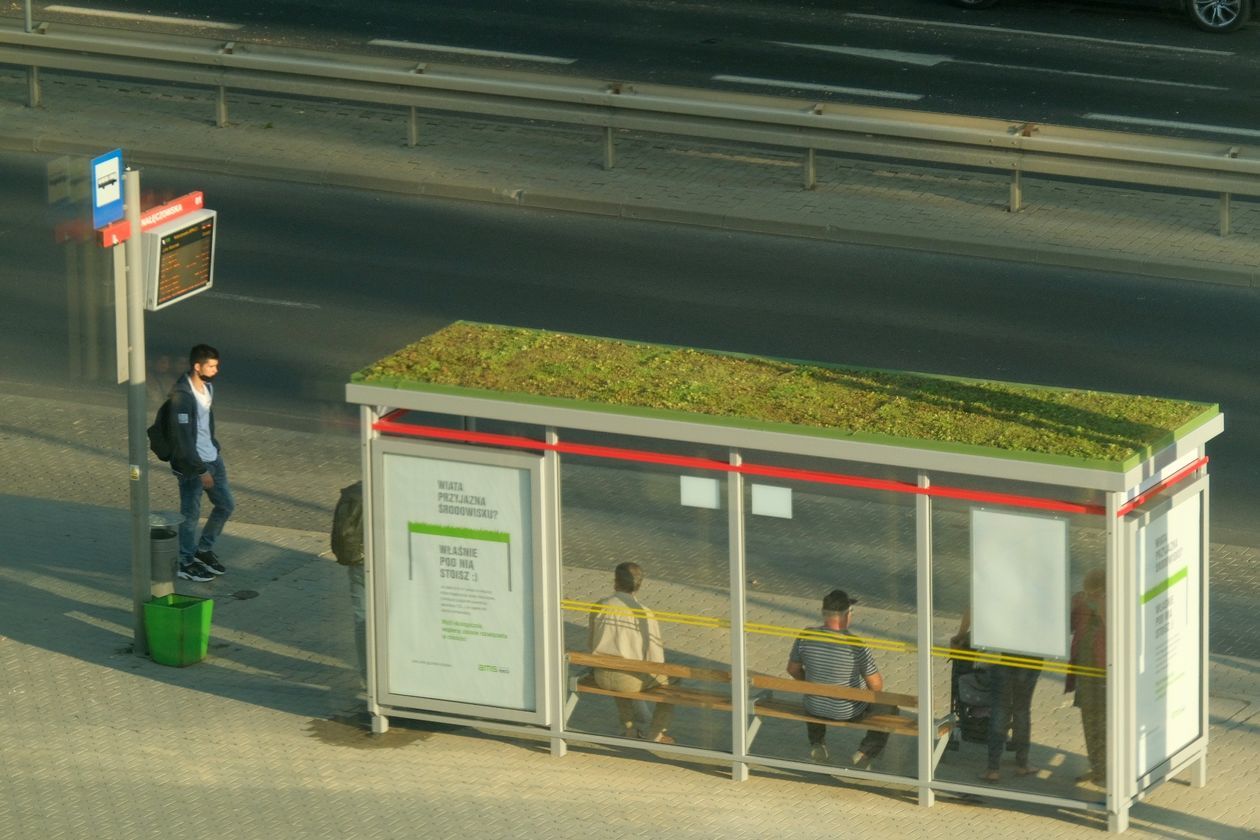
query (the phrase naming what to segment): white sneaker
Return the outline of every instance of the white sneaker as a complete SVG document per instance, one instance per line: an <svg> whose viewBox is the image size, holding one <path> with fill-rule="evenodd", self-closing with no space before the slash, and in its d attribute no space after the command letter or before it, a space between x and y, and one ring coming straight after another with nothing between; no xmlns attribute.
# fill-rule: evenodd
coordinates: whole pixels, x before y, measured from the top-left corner
<svg viewBox="0 0 1260 840"><path fill-rule="evenodd" d="M813 746L810 751L811 760L816 763L827 763L830 757L828 749L824 743L820 743Z"/></svg>

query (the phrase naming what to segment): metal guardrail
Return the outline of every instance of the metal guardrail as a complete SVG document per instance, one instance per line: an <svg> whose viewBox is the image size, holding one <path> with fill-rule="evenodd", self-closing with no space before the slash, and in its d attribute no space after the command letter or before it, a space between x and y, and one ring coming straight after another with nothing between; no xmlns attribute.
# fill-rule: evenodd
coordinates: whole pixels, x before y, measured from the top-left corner
<svg viewBox="0 0 1260 840"><path fill-rule="evenodd" d="M823 102L781 97L426 63L373 56L340 54L180 36L156 35L59 24L40 24L27 33L16 20L0 19L0 63L28 68L30 105L40 104L39 69L44 68L209 87L216 90L216 124L228 125L228 90L284 94L408 108L408 145L418 143L418 110L546 121L603 128L604 168L615 166L615 132L622 130L722 140L804 150L804 187L810 189L816 184L815 153L821 151L921 163L970 167L1011 173L1009 210L1022 207L1021 174L1030 173L1211 193L1220 196L1220 235L1230 233L1230 195L1260 196L1260 150L1211 142Z"/></svg>

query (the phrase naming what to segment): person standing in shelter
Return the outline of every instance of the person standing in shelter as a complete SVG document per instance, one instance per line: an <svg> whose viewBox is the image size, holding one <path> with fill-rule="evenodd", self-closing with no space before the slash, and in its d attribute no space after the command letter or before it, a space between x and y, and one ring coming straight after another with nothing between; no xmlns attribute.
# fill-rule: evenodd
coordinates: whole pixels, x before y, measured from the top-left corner
<svg viewBox="0 0 1260 840"><path fill-rule="evenodd" d="M1040 768L1029 763L1031 740L1031 709L1035 688L1041 672L1040 659L1022 656L1023 663L1017 666L997 663L980 665L990 676L990 713L987 737L987 767L978 777L984 781L995 782L1000 780L1000 762L1004 749L1015 750L1016 776L1028 776L1038 772ZM971 609L967 608L963 613L959 629L951 639L951 645L956 648L970 645Z"/></svg>
<svg viewBox="0 0 1260 840"><path fill-rule="evenodd" d="M1070 665L1106 669L1105 582L1105 570L1095 569L1087 573L1083 582L1083 590L1073 596L1070 615L1072 634L1070 657ZM1106 785L1106 678L1101 676L1079 676L1069 672L1065 684L1065 692L1075 691L1074 705L1080 708L1087 755L1090 765L1089 771L1077 779L1077 784Z"/></svg>
<svg viewBox="0 0 1260 840"><path fill-rule="evenodd" d="M199 343L189 351L189 371L176 382L170 396L170 437L173 447L170 463L179 485L182 521L179 527L179 576L186 580L207 581L227 571L212 548L236 507L220 446L215 436L213 381L220 371L220 357L216 348ZM197 540L202 493L209 497L213 508Z"/></svg>
<svg viewBox="0 0 1260 840"><path fill-rule="evenodd" d="M589 646L591 653L647 662L664 663L665 655L660 627L652 612L642 605L636 596L643 582L643 571L637 563L623 562L614 569L614 593L599 601L600 610L592 614L589 623ZM666 733L673 713L672 705L665 703L655 703L650 722L645 728L633 701L616 696L615 701L624 733L628 737L637 737L660 743L672 744L675 740ZM597 668L592 671L595 683L602 688L622 692L642 692L668 684L668 676Z"/></svg>
<svg viewBox="0 0 1260 840"><path fill-rule="evenodd" d="M884 682L872 654L850 630L852 607L859 602L843 590L835 589L828 593L822 600L822 625L810 628L793 642L786 670L796 680L883 691ZM898 714L897 706L856 701L813 695L804 695L805 710L812 716L847 721L859 721L871 715ZM868 766L883 750L890 735L887 731L868 730L851 760L854 767ZM829 760L829 752L825 743L827 725L819 723L806 722L812 760L821 763Z"/></svg>
<svg viewBox="0 0 1260 840"><path fill-rule="evenodd" d="M364 564L363 489L362 480L341 489L339 499L335 508L330 538L331 549L338 563L346 568L348 576L350 599L354 623L356 656L360 680L366 685L366 606Z"/></svg>

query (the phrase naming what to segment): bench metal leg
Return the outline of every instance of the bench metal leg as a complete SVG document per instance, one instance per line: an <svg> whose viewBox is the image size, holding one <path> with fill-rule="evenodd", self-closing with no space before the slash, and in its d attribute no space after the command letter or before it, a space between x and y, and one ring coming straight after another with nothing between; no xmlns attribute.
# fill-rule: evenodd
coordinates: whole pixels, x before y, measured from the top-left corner
<svg viewBox="0 0 1260 840"><path fill-rule="evenodd" d="M563 712L563 723L567 726L570 717L578 701L578 694L575 692L571 692L568 697Z"/></svg>
<svg viewBox="0 0 1260 840"><path fill-rule="evenodd" d="M747 734L747 748L750 750L755 737L759 730L762 722L761 717L754 717L751 723L749 724Z"/></svg>

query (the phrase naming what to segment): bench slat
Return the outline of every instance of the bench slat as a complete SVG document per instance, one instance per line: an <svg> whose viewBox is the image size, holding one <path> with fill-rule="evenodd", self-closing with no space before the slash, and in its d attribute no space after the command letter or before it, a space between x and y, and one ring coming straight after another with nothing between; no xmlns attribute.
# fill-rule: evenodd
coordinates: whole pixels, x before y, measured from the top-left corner
<svg viewBox="0 0 1260 840"><path fill-rule="evenodd" d="M844 726L862 729L871 729L912 736L917 734L917 719L907 716L881 715L872 715L859 721L845 721L813 716L806 712L802 706L771 700L760 700L752 707L757 716L773 717L834 726Z"/></svg>
<svg viewBox="0 0 1260 840"><path fill-rule="evenodd" d="M677 663L663 663L626 659L618 657L570 651L567 655L571 664L611 670L627 671L632 673L661 674L681 678L723 683L730 683L730 673L726 671L684 665Z"/></svg>
<svg viewBox="0 0 1260 840"><path fill-rule="evenodd" d="M577 681L575 687L578 692L617 697L623 699L691 706L722 711L732 711L730 698L724 695L681 687L671 686L658 687L642 692L629 692L606 689L596 685L589 676Z"/></svg>
<svg viewBox="0 0 1260 840"><path fill-rule="evenodd" d="M900 707L917 708L918 700L916 696L889 692L879 692L839 685L817 683L773 676L754 672L750 674L750 683L752 687L788 693L804 694L860 702L892 705Z"/></svg>

